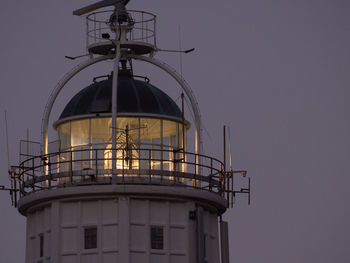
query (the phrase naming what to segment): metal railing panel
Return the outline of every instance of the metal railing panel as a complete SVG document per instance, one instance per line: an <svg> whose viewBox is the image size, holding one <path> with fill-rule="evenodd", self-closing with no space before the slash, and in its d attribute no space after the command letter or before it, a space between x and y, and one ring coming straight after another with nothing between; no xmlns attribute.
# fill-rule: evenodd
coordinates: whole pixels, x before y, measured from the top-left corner
<svg viewBox="0 0 350 263"><path fill-rule="evenodd" d="M124 143L119 143L116 149L116 157L117 169L113 171L111 165L112 161L111 146L107 144L78 146L64 151L31 157L21 162L17 174L20 179L21 189L21 194L24 195L37 191L71 185L116 183L135 184L161 184L195 188L205 190L219 194L225 198L224 194L227 193L230 178L226 177L222 162L214 158L208 156L182 151L182 149L155 147L150 148L140 144L130 146ZM201 163L197 162L198 158L202 159Z"/></svg>

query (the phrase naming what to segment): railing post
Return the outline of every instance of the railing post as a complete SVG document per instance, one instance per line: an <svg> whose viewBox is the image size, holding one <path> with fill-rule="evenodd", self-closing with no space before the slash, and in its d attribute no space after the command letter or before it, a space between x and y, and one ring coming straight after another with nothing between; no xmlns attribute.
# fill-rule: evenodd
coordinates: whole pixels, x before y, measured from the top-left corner
<svg viewBox="0 0 350 263"><path fill-rule="evenodd" d="M226 171L225 170L226 182L226 197L228 204L229 207L229 203L230 195L229 197L230 187L230 172Z"/></svg>
<svg viewBox="0 0 350 263"><path fill-rule="evenodd" d="M72 164L73 160L73 153L71 149L70 152L70 182L72 185L73 181L73 162Z"/></svg>
<svg viewBox="0 0 350 263"><path fill-rule="evenodd" d="M195 187L199 186L198 185L198 155L196 152L195 157Z"/></svg>
<svg viewBox="0 0 350 263"><path fill-rule="evenodd" d="M225 166L223 166L222 172L223 184L223 188L222 186L223 190L222 196L225 198L226 183L226 177L225 170Z"/></svg>
<svg viewBox="0 0 350 263"><path fill-rule="evenodd" d="M178 181L178 173L180 169L179 168L179 157L178 150L174 155L174 159L176 162L174 164L174 170L173 183L175 186L177 179ZM175 168L176 166L176 170Z"/></svg>
<svg viewBox="0 0 350 263"><path fill-rule="evenodd" d="M19 194L20 197L24 196L25 190L24 178L23 180L24 176L22 173L22 180L20 184L20 189L22 189L22 193L21 191ZM14 169L13 174L13 179L14 181L16 177L16 173ZM19 174L19 178L21 181L21 174Z"/></svg>
<svg viewBox="0 0 350 263"><path fill-rule="evenodd" d="M224 165L222 165L221 173L222 175L222 187L221 194L222 192L222 197L225 197L225 176L224 169Z"/></svg>
<svg viewBox="0 0 350 263"><path fill-rule="evenodd" d="M35 188L36 178L33 174L32 184L32 188L33 192L35 192Z"/></svg>
<svg viewBox="0 0 350 263"><path fill-rule="evenodd" d="M124 166L125 154L123 149L122 151L122 176L123 184L125 182L124 173ZM117 153L116 156L116 157L118 160L117 155ZM116 161L117 164L117 160L116 160Z"/></svg>
<svg viewBox="0 0 350 263"><path fill-rule="evenodd" d="M11 192L10 191L12 203L14 203L14 200L13 199L15 194L16 196L17 192L14 186L15 175L15 173L16 175L15 170L11 169L10 175L11 185L11 189L15 189L14 194ZM24 189L23 191L24 187L24 183L21 182L21 179L19 182L19 197L21 198L24 194L23 195ZM19 173L19 178L21 178L21 173Z"/></svg>
<svg viewBox="0 0 350 263"><path fill-rule="evenodd" d="M15 207L17 207L17 178L15 174L14 176L14 186L15 192L14 190L15 194L14 192L15 199L14 197L15 201L14 199Z"/></svg>
<svg viewBox="0 0 350 263"><path fill-rule="evenodd" d="M34 193L35 189L35 184L34 186L35 182L35 173L34 175L35 169L34 158L32 158L32 171L33 169L32 174L32 189ZM45 161L44 163L44 168L45 166ZM24 177L24 174L23 175Z"/></svg>
<svg viewBox="0 0 350 263"><path fill-rule="evenodd" d="M231 209L233 205L233 198L234 184L234 174L232 170L232 167L231 169L231 190L230 188L231 192Z"/></svg>
<svg viewBox="0 0 350 263"><path fill-rule="evenodd" d="M210 170L209 181L209 190L211 193L212 189L212 183L213 169L213 160L214 159L210 158L211 162Z"/></svg>
<svg viewBox="0 0 350 263"><path fill-rule="evenodd" d="M222 176L223 166L221 162L220 161L219 179L219 194L222 195Z"/></svg>
<svg viewBox="0 0 350 263"><path fill-rule="evenodd" d="M159 149L160 153L160 163L161 161L160 166L162 172L164 168L163 167L163 154L164 150L162 145L160 151Z"/></svg>
<svg viewBox="0 0 350 263"><path fill-rule="evenodd" d="M15 173L14 169L10 169L12 170L9 170L10 178L10 183L11 189L14 189L14 177ZM20 181L19 186L19 194L20 198L22 197L23 193L21 192L25 191L23 189L24 185L25 184ZM13 202L13 193L10 192L11 196L12 204ZM20 177L21 179L21 173L19 173Z"/></svg>
<svg viewBox="0 0 350 263"><path fill-rule="evenodd" d="M140 178L141 174L141 154L140 143L138 147L140 148L138 149L139 155L139 162L138 160L139 164L139 170L138 168L139 172L138 170L139 176Z"/></svg>
<svg viewBox="0 0 350 263"><path fill-rule="evenodd" d="M49 168L48 175L48 179L49 177L48 182L48 187L50 190L51 186L51 180L52 176L51 171L51 163L50 156L48 156L48 170Z"/></svg>
<svg viewBox="0 0 350 263"><path fill-rule="evenodd" d="M148 153L149 161L148 159L149 165L149 174L148 172L149 176L149 182L151 182L151 149L148 150L149 155Z"/></svg>
<svg viewBox="0 0 350 263"><path fill-rule="evenodd" d="M58 153L57 164L57 171L58 173L61 172L61 152Z"/></svg>
<svg viewBox="0 0 350 263"><path fill-rule="evenodd" d="M95 153L95 176L97 179L98 175L98 151L96 148Z"/></svg>
<svg viewBox="0 0 350 263"><path fill-rule="evenodd" d="M34 177L35 169L35 162L33 157L32 160L32 167L31 168L32 172L32 176ZM22 173L22 174L24 178L24 173Z"/></svg>
<svg viewBox="0 0 350 263"><path fill-rule="evenodd" d="M164 151L163 146L163 142L161 145L160 156L161 154L161 176L160 180L162 185L163 179L163 169L164 171L163 164L163 160L164 162L163 157L163 153Z"/></svg>

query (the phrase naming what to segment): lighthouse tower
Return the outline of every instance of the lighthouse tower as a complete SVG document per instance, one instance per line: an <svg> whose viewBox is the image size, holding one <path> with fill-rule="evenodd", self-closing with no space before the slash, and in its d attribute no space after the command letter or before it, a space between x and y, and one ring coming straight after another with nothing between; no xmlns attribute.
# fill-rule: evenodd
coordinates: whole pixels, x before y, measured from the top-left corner
<svg viewBox="0 0 350 263"><path fill-rule="evenodd" d="M51 93L45 108L42 120L42 137L40 154L21 154L21 163L11 169L11 190L14 202L20 213L27 218L26 249L26 263L79 263L97 262L106 263L173 263L177 262L200 263L229 263L227 225L221 218L237 193L250 193L250 187L235 192L233 182L234 173L245 175L246 171L233 171L225 168L225 162L202 154L201 120L198 105L191 88L174 69L154 57L158 50L156 43L156 18L152 13L126 10L127 1L110 1L106 0L77 10L72 14L86 17L88 59L75 67L63 77ZM59 143L54 151L49 150L48 126L51 110L60 92L73 77L89 66L111 60L114 68L103 76L91 76L91 85L82 88L64 107L60 116L53 124ZM182 105L178 105L148 78L136 76L133 71L133 60L143 61L163 70L176 80L182 93ZM194 124L185 119L183 104L184 97L189 100L194 117ZM195 129L194 137L187 135L188 129ZM188 145L195 145L190 150Z"/></svg>

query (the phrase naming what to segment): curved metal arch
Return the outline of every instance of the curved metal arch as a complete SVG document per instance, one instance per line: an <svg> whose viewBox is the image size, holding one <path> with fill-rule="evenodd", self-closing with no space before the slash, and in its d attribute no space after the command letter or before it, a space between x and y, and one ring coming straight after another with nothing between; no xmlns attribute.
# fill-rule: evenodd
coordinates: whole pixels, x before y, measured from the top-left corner
<svg viewBox="0 0 350 263"><path fill-rule="evenodd" d="M152 64L160 68L166 72L174 78L185 92L190 101L195 118L196 135L196 139L195 146L197 154L201 154L202 144L202 139L201 135L202 133L201 120L201 116L197 100L196 99L192 90L185 80L183 79L181 75L176 72L176 70L164 62L153 57L148 57L139 55L131 54L127 54L126 57L147 62Z"/></svg>
<svg viewBox="0 0 350 263"><path fill-rule="evenodd" d="M108 55L91 59L79 64L69 71L57 84L51 93L47 102L45 108L42 120L41 130L42 138L42 153L47 155L48 151L48 125L49 119L53 105L57 97L63 88L68 82L71 79L78 73L87 67L96 63L109 59L115 58L115 54ZM195 146L197 154L201 154L202 144L201 135L202 131L201 124L201 117L199 107L193 92L190 87L182 77L182 76L177 73L175 69L163 62L154 58L131 54L127 54L126 57L147 62L156 66L162 69L174 78L185 92L189 99L194 113L195 118L196 134L196 139Z"/></svg>
<svg viewBox="0 0 350 263"><path fill-rule="evenodd" d="M107 55L95 58L90 59L79 64L73 68L66 74L63 77L57 84L51 93L46 104L43 115L41 128L42 144L42 154L48 154L48 125L49 119L53 105L57 97L63 88L67 83L71 79L78 73L87 67L96 63L109 59L115 58L115 54Z"/></svg>

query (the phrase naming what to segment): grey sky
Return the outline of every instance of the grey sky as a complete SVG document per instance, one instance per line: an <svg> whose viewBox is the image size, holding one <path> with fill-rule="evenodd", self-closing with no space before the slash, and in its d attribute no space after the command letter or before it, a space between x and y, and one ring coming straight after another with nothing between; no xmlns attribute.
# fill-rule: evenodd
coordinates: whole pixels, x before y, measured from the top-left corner
<svg viewBox="0 0 350 263"><path fill-rule="evenodd" d="M128 8L149 11L158 16L158 43L161 48L178 48L178 25L181 25L183 48L196 47L196 52L183 56L183 74L197 96L207 134L204 139L205 153L222 158L222 124L230 125L234 168L247 170L253 181L252 205L248 207L244 197L238 199L236 207L226 213L225 217L230 223L231 262L247 263L260 262L278 263L309 262L326 263L331 262L350 263L350 209L349 205L350 109L350 50L350 2L346 0L260 0L202 1L132 0ZM93 1L43 0L2 0L0 12L0 81L0 150L1 184L8 184L5 133L3 111L7 110L10 135L11 164L16 164L18 159L18 140L26 138L26 128L30 129L30 139L40 140L40 126L43 109L50 92L62 76L77 63L64 59L64 55L78 55L84 53L85 20L71 16L71 11ZM23 262L25 247L25 219L11 206L8 194L0 191L0 262ZM80 89L88 84L94 76L111 71L111 65L107 64L87 71L72 81L55 106L51 121L55 120L69 99ZM137 64L137 73L150 75L152 82L176 98L180 94L173 81L148 66ZM178 55L158 54L160 58L179 69Z"/></svg>

